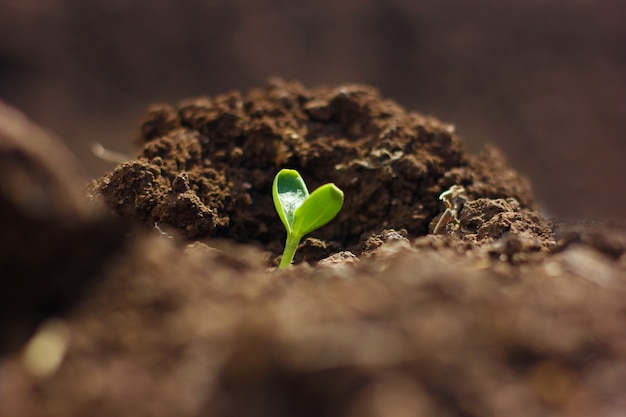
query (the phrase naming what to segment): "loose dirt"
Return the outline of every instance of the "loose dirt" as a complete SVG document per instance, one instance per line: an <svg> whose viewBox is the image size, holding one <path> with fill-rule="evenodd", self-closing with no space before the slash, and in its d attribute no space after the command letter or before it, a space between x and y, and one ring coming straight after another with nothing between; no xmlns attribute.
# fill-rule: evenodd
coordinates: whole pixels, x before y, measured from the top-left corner
<svg viewBox="0 0 626 417"><path fill-rule="evenodd" d="M2 129L0 209L10 239L4 241L3 264L13 265L0 281L13 292L0 303L2 346L0 361L0 415L17 416L417 416L616 416L626 413L626 228L600 221L571 222L543 219L533 202L529 185L493 148L470 156L451 125L402 108L368 86L350 85L309 89L296 82L273 81L263 88L151 107L141 125L136 157L120 165L79 194L69 192L87 181L73 170L72 156L36 151L27 130ZM271 201L271 181L280 168L297 168L312 189L332 181L345 191L345 207L336 219L303 241L292 269L274 270L285 236ZM438 196L455 185L464 186L465 194L451 214ZM3 126L19 117L4 109ZM54 209L32 213L44 202ZM62 146L47 137L46 146Z"/></svg>

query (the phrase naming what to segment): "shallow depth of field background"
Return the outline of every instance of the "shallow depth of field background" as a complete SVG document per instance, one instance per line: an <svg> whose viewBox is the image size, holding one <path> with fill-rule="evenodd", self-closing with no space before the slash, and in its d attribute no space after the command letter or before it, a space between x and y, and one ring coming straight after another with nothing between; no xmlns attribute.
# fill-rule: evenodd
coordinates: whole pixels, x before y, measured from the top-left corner
<svg viewBox="0 0 626 417"><path fill-rule="evenodd" d="M95 141L128 154L133 151L132 143L141 115L148 104L263 85L267 77L297 78L308 86L352 82L372 84L410 109L434 115L455 125L472 152L490 142L505 152L511 164L530 178L545 214L563 217L604 217L626 219L626 4L623 0L323 0L294 1L287 0L0 0L0 99L10 102L66 141L94 177L112 167L90 155L90 145Z"/></svg>

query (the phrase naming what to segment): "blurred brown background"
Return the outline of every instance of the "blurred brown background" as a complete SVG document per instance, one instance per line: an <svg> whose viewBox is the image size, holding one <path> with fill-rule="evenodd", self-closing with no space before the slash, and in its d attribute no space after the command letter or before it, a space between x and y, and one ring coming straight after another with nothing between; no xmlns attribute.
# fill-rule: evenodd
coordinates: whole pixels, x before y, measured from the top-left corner
<svg viewBox="0 0 626 417"><path fill-rule="evenodd" d="M453 124L473 152L486 143L493 143L506 153L511 164L531 178L539 201L548 216L626 218L626 4L625 0L312 0L299 2L292 0L0 0L0 96L66 140L95 177L111 167L90 154L92 141L130 154L137 124L147 104L262 85L270 75L297 78L309 86L332 83L355 82L371 84L409 108L434 115Z"/></svg>

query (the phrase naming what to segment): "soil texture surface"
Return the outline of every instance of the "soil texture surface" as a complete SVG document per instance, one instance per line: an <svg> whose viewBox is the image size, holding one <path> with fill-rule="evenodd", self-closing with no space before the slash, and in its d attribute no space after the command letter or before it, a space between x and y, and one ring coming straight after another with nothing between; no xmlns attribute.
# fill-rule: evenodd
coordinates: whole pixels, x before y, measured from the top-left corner
<svg viewBox="0 0 626 417"><path fill-rule="evenodd" d="M277 79L258 89L151 106L140 126L136 154L90 184L71 155L55 140L11 108L0 106L0 214L4 222L0 308L0 417L134 416L477 416L622 416L626 409L626 227L597 220L574 221L545 220L537 210L529 183L509 166L497 150L489 148L477 155L468 154L451 124L404 109L369 86L349 85L313 88ZM332 222L302 240L292 268L276 270L286 236L270 197L272 180L281 168L297 169L312 190L331 181L345 192L344 208Z"/></svg>
<svg viewBox="0 0 626 417"><path fill-rule="evenodd" d="M465 186L469 198L515 198L522 208L532 208L531 194L527 183L509 168L493 149L473 158L464 151L461 140L453 133L454 128L430 117L408 112L392 101L383 99L371 87L352 85L308 90L298 83L276 80L265 88L251 91L246 95L234 92L215 97L184 101L176 106L164 105L152 107L142 125L138 158L121 165L96 184L96 192L119 215L140 220L148 226L172 227L186 238L223 237L246 243L256 242L273 248L281 245L285 234L276 224L276 214L271 198L272 180L280 168L289 167L298 170L311 189L331 181L345 192L345 207L334 221L313 235L321 240L336 242L342 249L363 243L368 237L387 228L404 229L412 236L426 235L430 221L441 211L440 194L454 184Z"/></svg>

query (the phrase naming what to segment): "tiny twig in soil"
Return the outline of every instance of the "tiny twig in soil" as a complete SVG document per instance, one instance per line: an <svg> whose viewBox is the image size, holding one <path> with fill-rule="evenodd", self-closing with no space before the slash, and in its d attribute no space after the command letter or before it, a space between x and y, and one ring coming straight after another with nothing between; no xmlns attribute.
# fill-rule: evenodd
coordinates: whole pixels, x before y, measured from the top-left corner
<svg viewBox="0 0 626 417"><path fill-rule="evenodd" d="M98 142L94 142L92 145L91 150L94 155L100 159L108 162L117 164L122 163L128 161L132 159L131 157L125 154L107 149L103 145Z"/></svg>

